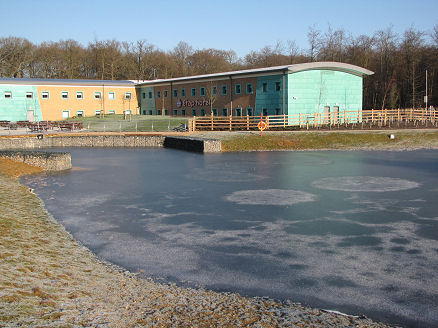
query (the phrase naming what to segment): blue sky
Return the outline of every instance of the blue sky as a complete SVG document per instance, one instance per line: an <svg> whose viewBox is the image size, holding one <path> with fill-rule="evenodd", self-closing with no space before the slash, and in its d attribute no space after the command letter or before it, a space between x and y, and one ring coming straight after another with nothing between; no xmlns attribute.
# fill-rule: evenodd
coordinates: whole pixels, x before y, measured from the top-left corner
<svg viewBox="0 0 438 328"><path fill-rule="evenodd" d="M180 41L185 41L196 49L211 48L236 51L239 56L244 56L252 50L257 50L267 45L274 45L278 41L294 40L300 48L307 49L307 33L310 25L325 32L329 25L334 29L342 28L356 37L362 34L371 35L378 30L393 26L393 30L400 35L410 26L422 31L431 32L434 26L438 24L438 0L418 0L414 1L396 0L334 0L330 1L316 0L298 1L274 0L222 0L218 1L172 0L139 1L89 0L66 1L62 0L43 0L39 1L19 0L0 0L0 37L14 36L24 37L37 44L46 41L58 41L72 38L84 45L96 39L100 40L115 39L121 41L133 41L143 39L165 51L172 49Z"/></svg>

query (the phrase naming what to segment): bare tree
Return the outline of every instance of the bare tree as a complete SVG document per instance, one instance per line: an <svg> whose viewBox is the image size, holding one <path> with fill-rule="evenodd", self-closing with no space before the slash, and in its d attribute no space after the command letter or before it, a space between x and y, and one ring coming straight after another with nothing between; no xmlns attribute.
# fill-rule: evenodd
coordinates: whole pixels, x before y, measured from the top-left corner
<svg viewBox="0 0 438 328"><path fill-rule="evenodd" d="M410 85L410 89L412 102L411 103L413 108L415 108L417 104L417 94L419 71L418 73L419 53L420 49L424 46L424 32L419 31L415 30L412 27L405 31L403 39L401 45L401 53L407 68L406 75Z"/></svg>
<svg viewBox="0 0 438 328"><path fill-rule="evenodd" d="M321 33L320 31L315 28L315 26L310 26L307 35L308 42L309 44L309 56L311 61L315 61L317 57L319 45L319 41Z"/></svg>
<svg viewBox="0 0 438 328"><path fill-rule="evenodd" d="M178 67L178 71L177 76L185 76L189 75L189 57L193 55L194 52L192 47L187 43L182 41L180 41L171 53Z"/></svg>

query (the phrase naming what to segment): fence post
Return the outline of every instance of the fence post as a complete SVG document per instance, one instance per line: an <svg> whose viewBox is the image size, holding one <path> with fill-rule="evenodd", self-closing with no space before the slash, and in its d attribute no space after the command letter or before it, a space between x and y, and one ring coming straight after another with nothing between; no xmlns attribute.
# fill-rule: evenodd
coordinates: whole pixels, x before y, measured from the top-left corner
<svg viewBox="0 0 438 328"><path fill-rule="evenodd" d="M196 116L193 116L192 121L192 131L196 131Z"/></svg>
<svg viewBox="0 0 438 328"><path fill-rule="evenodd" d="M247 130L249 130L249 115L247 115Z"/></svg>
<svg viewBox="0 0 438 328"><path fill-rule="evenodd" d="M283 126L285 129L286 125L286 115L284 112L283 117Z"/></svg>
<svg viewBox="0 0 438 328"><path fill-rule="evenodd" d="M302 122L301 117L302 113L301 115L301 111L299 114L299 127L301 128L302 127L302 123L300 122Z"/></svg>
<svg viewBox="0 0 438 328"><path fill-rule="evenodd" d="M232 131L232 117L230 114L230 116L229 119L230 117L229 122L229 130Z"/></svg>
<svg viewBox="0 0 438 328"><path fill-rule="evenodd" d="M211 111L211 131L215 130L214 129L214 118L213 111Z"/></svg>

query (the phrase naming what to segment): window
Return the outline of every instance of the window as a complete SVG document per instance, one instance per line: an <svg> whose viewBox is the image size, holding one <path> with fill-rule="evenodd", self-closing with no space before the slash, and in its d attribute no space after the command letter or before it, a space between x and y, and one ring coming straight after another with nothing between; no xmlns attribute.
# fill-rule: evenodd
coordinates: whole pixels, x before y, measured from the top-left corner
<svg viewBox="0 0 438 328"><path fill-rule="evenodd" d="M62 119L66 119L70 117L70 111L68 110L63 110L62 113Z"/></svg>
<svg viewBox="0 0 438 328"><path fill-rule="evenodd" d="M192 96L196 96L196 88L192 88L191 90L191 94Z"/></svg>
<svg viewBox="0 0 438 328"><path fill-rule="evenodd" d="M69 97L69 92L64 92L66 91L62 92L61 93L61 98L64 99L68 99Z"/></svg>
<svg viewBox="0 0 438 328"><path fill-rule="evenodd" d="M248 94L252 94L253 92L253 88L252 83L248 83L246 86L246 93Z"/></svg>
<svg viewBox="0 0 438 328"><path fill-rule="evenodd" d="M192 116L196 116L196 109L192 109Z"/></svg>
<svg viewBox="0 0 438 328"><path fill-rule="evenodd" d="M168 96L168 90L164 90L164 97L167 98Z"/></svg>
<svg viewBox="0 0 438 328"><path fill-rule="evenodd" d="M173 115L176 116L178 116L178 110L174 109L173 111Z"/></svg>
<svg viewBox="0 0 438 328"><path fill-rule="evenodd" d="M97 99L101 99L101 92L95 92L94 94L94 98Z"/></svg>
<svg viewBox="0 0 438 328"><path fill-rule="evenodd" d="M31 99L33 98L33 92L26 92L26 98Z"/></svg>
<svg viewBox="0 0 438 328"><path fill-rule="evenodd" d="M281 87L281 86L280 82L275 82L275 89L276 91L280 91Z"/></svg>
<svg viewBox="0 0 438 328"><path fill-rule="evenodd" d="M205 116L205 109L201 109L200 114L200 116Z"/></svg>
<svg viewBox="0 0 438 328"><path fill-rule="evenodd" d="M76 92L76 99L83 99L83 92Z"/></svg>
<svg viewBox="0 0 438 328"><path fill-rule="evenodd" d="M80 110L76 111L76 116L79 117L83 117L84 115L84 111L83 110Z"/></svg>
<svg viewBox="0 0 438 328"><path fill-rule="evenodd" d="M101 110L95 110L95 116L99 116L101 114Z"/></svg>
<svg viewBox="0 0 438 328"><path fill-rule="evenodd" d="M280 108L276 108L275 111L276 114L274 115L280 115L281 113L280 112Z"/></svg>
<svg viewBox="0 0 438 328"><path fill-rule="evenodd" d="M162 113L162 112L159 108L157 111L157 115L161 115Z"/></svg>
<svg viewBox="0 0 438 328"><path fill-rule="evenodd" d="M227 116L228 115L227 108L223 108L222 111L222 116Z"/></svg>
<svg viewBox="0 0 438 328"><path fill-rule="evenodd" d="M227 85L223 85L222 88L222 95L226 95L227 93Z"/></svg>
<svg viewBox="0 0 438 328"><path fill-rule="evenodd" d="M253 114L253 109L249 107L249 108L246 109L247 116L252 116Z"/></svg>
<svg viewBox="0 0 438 328"><path fill-rule="evenodd" d="M151 110L149 110L149 115L153 115L153 111Z"/></svg>
<svg viewBox="0 0 438 328"><path fill-rule="evenodd" d="M241 85L240 84L236 84L235 87L235 94L240 94L241 92Z"/></svg>
<svg viewBox="0 0 438 328"><path fill-rule="evenodd" d="M157 91L157 98L161 98L161 91Z"/></svg>
<svg viewBox="0 0 438 328"><path fill-rule="evenodd" d="M173 91L173 97L176 98L178 97L178 91L179 90L175 89Z"/></svg>
<svg viewBox="0 0 438 328"><path fill-rule="evenodd" d="M268 116L268 110L265 108L264 107L262 111L264 116Z"/></svg>
<svg viewBox="0 0 438 328"><path fill-rule="evenodd" d="M217 86L213 86L212 89L212 95L217 95Z"/></svg>
<svg viewBox="0 0 438 328"><path fill-rule="evenodd" d="M132 99L132 95L131 92L125 92L125 99L130 100Z"/></svg>
<svg viewBox="0 0 438 328"><path fill-rule="evenodd" d="M110 100L114 100L115 98L115 93L113 92L109 92L108 95L108 99Z"/></svg>
<svg viewBox="0 0 438 328"><path fill-rule="evenodd" d="M149 99L152 99L153 95L152 91L151 93L150 91L148 97L149 95Z"/></svg>
<svg viewBox="0 0 438 328"><path fill-rule="evenodd" d="M49 93L48 91L44 91L42 92L41 93L41 98L44 99L49 99Z"/></svg>
<svg viewBox="0 0 438 328"><path fill-rule="evenodd" d="M108 114L110 115L115 114L115 110L108 110Z"/></svg>
<svg viewBox="0 0 438 328"><path fill-rule="evenodd" d="M262 84L262 88L263 92L267 92L267 83L266 82Z"/></svg>
<svg viewBox="0 0 438 328"><path fill-rule="evenodd" d="M164 111L164 115L168 116L166 115L168 115L168 110L166 108Z"/></svg>
<svg viewBox="0 0 438 328"><path fill-rule="evenodd" d="M241 108L236 108L235 111L235 115L237 116L241 116Z"/></svg>
<svg viewBox="0 0 438 328"><path fill-rule="evenodd" d="M142 99L145 99L146 98L146 94L144 91L142 94Z"/></svg>
<svg viewBox="0 0 438 328"><path fill-rule="evenodd" d="M181 110L181 115L184 116L186 116L186 110L184 109Z"/></svg>
<svg viewBox="0 0 438 328"><path fill-rule="evenodd" d="M8 98L12 98L12 92L8 91L5 91L4 93L4 97L10 99Z"/></svg>
<svg viewBox="0 0 438 328"><path fill-rule="evenodd" d="M200 96L205 96L205 87L201 87L200 90Z"/></svg>
<svg viewBox="0 0 438 328"><path fill-rule="evenodd" d="M181 90L181 97L185 97L185 90L183 87Z"/></svg>
<svg viewBox="0 0 438 328"><path fill-rule="evenodd" d="M217 108L213 108L212 110L213 116L217 116L218 113Z"/></svg>

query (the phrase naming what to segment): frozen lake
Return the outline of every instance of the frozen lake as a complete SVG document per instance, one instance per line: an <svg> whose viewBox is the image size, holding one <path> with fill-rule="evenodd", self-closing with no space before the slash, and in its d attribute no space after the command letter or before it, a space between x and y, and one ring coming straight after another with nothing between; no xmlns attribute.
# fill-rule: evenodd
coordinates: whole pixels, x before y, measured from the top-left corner
<svg viewBox="0 0 438 328"><path fill-rule="evenodd" d="M364 314L374 319L405 326L426 327L438 325L438 150L427 150L404 152L271 152L231 153L204 155L167 149L61 149L71 152L73 165L78 168L64 174L32 176L23 179L44 201L49 212L79 240L101 257L145 276L186 285L294 301L325 309L332 309L358 315Z"/></svg>

